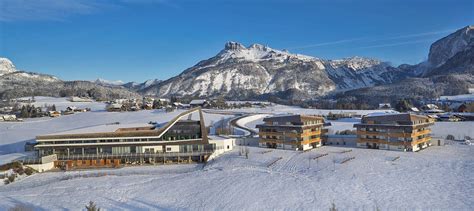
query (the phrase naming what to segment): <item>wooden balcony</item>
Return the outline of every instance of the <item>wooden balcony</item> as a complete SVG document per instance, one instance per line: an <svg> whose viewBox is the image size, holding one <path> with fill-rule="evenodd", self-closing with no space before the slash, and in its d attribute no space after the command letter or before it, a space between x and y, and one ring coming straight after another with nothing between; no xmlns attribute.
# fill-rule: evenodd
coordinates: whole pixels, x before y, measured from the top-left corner
<svg viewBox="0 0 474 211"><path fill-rule="evenodd" d="M382 139L373 139L359 138L357 141L358 143L365 142L381 144L396 145L396 146L401 145L409 146L416 145L420 143L422 143L427 142L431 140L431 137L427 136L429 137L424 137L424 138L413 141L389 141Z"/></svg>
<svg viewBox="0 0 474 211"><path fill-rule="evenodd" d="M362 131L358 130L357 133L357 135L379 136L398 137L407 138L411 138L416 137L422 135L426 135L432 132L430 131L432 130L428 129L426 130L425 130L413 133L409 133L393 132L384 132L366 131Z"/></svg>
<svg viewBox="0 0 474 211"><path fill-rule="evenodd" d="M285 136L289 138L300 138L312 136L317 135L321 135L321 131L320 130L318 131L312 131L303 133L299 133L285 132L286 133L280 132L259 132L259 134L261 137L264 136Z"/></svg>

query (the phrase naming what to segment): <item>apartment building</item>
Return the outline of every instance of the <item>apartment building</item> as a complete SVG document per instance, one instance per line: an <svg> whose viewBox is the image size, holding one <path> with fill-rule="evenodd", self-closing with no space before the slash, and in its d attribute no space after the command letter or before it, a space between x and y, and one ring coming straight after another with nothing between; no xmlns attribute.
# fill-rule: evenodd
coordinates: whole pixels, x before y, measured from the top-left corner
<svg viewBox="0 0 474 211"><path fill-rule="evenodd" d="M431 132L430 126L434 125L434 120L426 116L406 113L402 113L398 114L376 114L362 117L361 123L353 125L357 130L357 147L376 149L396 150L405 151L418 151L429 146L431 138L430 134Z"/></svg>
<svg viewBox="0 0 474 211"><path fill-rule="evenodd" d="M287 116L280 116L264 118L264 124L257 125L259 132L259 146L263 147L296 150L307 150L322 146L321 138L323 131L324 118L320 116L300 115L289 115Z"/></svg>

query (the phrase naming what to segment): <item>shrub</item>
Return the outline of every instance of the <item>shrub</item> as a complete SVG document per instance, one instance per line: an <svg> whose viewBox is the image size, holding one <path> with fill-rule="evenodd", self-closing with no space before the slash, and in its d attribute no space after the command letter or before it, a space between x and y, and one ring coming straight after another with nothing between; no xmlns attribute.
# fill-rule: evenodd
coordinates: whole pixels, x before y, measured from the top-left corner
<svg viewBox="0 0 474 211"><path fill-rule="evenodd" d="M25 174L29 176L34 173L33 169L26 167L28 168L23 169L25 170Z"/></svg>
<svg viewBox="0 0 474 211"><path fill-rule="evenodd" d="M455 139L454 135L448 134L446 138L448 140L455 140Z"/></svg>
<svg viewBox="0 0 474 211"><path fill-rule="evenodd" d="M22 164L20 162L16 161L14 162L5 164L1 166L0 165L0 170L5 171L11 169L22 168Z"/></svg>
<svg viewBox="0 0 474 211"><path fill-rule="evenodd" d="M8 183L10 183L14 182L16 175L14 174L10 174L12 175L8 176L7 180L10 182Z"/></svg>
<svg viewBox="0 0 474 211"><path fill-rule="evenodd" d="M92 201L90 201L88 205L85 206L86 210L89 211L100 211L100 208L97 208L97 205Z"/></svg>
<svg viewBox="0 0 474 211"><path fill-rule="evenodd" d="M20 175L23 175L24 174L24 170L21 166L20 168L17 168L13 170Z"/></svg>
<svg viewBox="0 0 474 211"><path fill-rule="evenodd" d="M33 211L34 209L35 208L25 205L21 204L17 204L13 207L8 209L10 211Z"/></svg>

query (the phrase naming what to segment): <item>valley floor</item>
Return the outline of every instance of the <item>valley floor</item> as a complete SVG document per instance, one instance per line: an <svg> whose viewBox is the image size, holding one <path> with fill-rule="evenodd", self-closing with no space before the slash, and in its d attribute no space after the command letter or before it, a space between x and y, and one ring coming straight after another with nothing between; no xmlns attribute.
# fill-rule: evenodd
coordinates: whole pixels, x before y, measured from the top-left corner
<svg viewBox="0 0 474 211"><path fill-rule="evenodd" d="M249 159L239 155L238 148L205 165L181 165L133 167L118 169L110 169L67 172L53 172L37 174L12 184L0 187L0 209L5 209L20 203L40 209L81 209L92 199L99 207L109 209L180 209L245 210L288 209L327 210L333 202L338 209L394 209L398 210L431 209L451 210L456 209L469 210L474 207L474 165L473 146L455 144L442 147L432 147L416 153L410 153L376 150L325 146L306 153L250 147ZM351 157L355 158L344 163L341 161ZM329 154L314 160L318 155ZM346 149L352 151L343 153Z"/></svg>
<svg viewBox="0 0 474 211"><path fill-rule="evenodd" d="M239 146L204 166L199 164L191 165L143 166L109 169L63 172L51 172L36 174L8 185L0 185L0 210L4 210L19 204L34 207L39 210L64 209L78 210L83 208L92 199L99 207L111 210L122 209L130 210L143 209L205 209L218 210L315 209L326 210L333 204L339 209L381 210L392 209L396 210L431 209L451 210L455 209L470 210L474 209L474 146L462 145L455 142L442 147L430 147L417 153L325 146L305 153L299 152L250 147L249 159L239 155ZM46 134L114 122L118 122L122 124L155 122L164 123L182 111L167 113L162 110L114 113L104 111L98 104L95 111L53 118L28 119L24 122L0 122L0 165L27 154L23 151L24 142L33 141L36 135ZM234 112L247 112L271 114L293 113L310 114L325 114L330 110L303 109L295 107L276 105L265 109L257 108L228 110L221 114L211 112L205 113L206 125L212 125L222 120L231 118ZM468 135L474 138L474 122L439 122L433 128L433 136L445 136L450 133L459 138ZM331 122L330 133L352 128L359 119L343 119ZM261 122L265 114L239 120L240 124L252 129ZM362 114L370 113L375 111L355 111ZM343 163L348 158L355 158ZM61 106L69 106L67 102ZM318 159L314 158L326 154Z"/></svg>

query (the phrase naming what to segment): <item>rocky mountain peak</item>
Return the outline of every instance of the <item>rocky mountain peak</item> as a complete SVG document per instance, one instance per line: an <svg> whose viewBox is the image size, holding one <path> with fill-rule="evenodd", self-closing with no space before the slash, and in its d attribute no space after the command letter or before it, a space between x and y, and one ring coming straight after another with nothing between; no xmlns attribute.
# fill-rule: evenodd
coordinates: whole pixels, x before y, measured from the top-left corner
<svg viewBox="0 0 474 211"><path fill-rule="evenodd" d="M379 60L368 58L361 57L357 56L353 56L355 57L351 57L337 60L331 60L330 63L332 66L337 68L339 67L343 67L355 70L370 68L374 66L378 66L386 63L384 63Z"/></svg>
<svg viewBox="0 0 474 211"><path fill-rule="evenodd" d="M17 71L14 65L9 59L5 58L0 58L0 76L6 74L10 73L15 72Z"/></svg>
<svg viewBox="0 0 474 211"><path fill-rule="evenodd" d="M470 47L474 46L474 25L470 25L458 30L455 32L437 41L431 45L429 54L428 59L429 64L433 67L438 67L442 65L449 59L459 52L463 51Z"/></svg>
<svg viewBox="0 0 474 211"><path fill-rule="evenodd" d="M226 43L225 46L224 50L237 50L246 49L245 46L237 42L230 41Z"/></svg>

